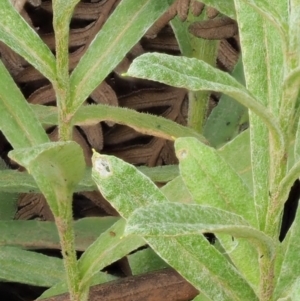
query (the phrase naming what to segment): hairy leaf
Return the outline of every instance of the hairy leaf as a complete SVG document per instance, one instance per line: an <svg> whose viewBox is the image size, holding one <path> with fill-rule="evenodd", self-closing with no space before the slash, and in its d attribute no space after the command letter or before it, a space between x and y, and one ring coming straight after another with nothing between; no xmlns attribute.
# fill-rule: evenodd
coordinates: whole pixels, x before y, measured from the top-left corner
<svg viewBox="0 0 300 301"><path fill-rule="evenodd" d="M258 300L253 290L226 258L221 254L201 235L189 235L173 238L165 238L154 237L145 239L155 251L169 264L173 267L191 283L205 294L213 300L221 299L226 301L239 300ZM134 210L152 204L162 204L167 202L167 199L163 196L158 188L146 177L139 172L136 168L113 156L102 155L95 153L92 158L93 164L92 176L102 194L103 194L125 219L128 219ZM236 285L232 288L233 281Z"/></svg>
<svg viewBox="0 0 300 301"><path fill-rule="evenodd" d="M155 204L135 210L133 214L129 217L126 229L125 234L138 234L145 237L152 236L162 236L166 237L173 236L173 237L185 235L205 233L224 233L236 237L252 240L263 252L267 251L269 255L273 254L275 249L272 239L267 236L263 233L252 227L241 217L224 210L217 209L213 207L205 206L194 204L166 203L162 204Z"/></svg>
<svg viewBox="0 0 300 301"><path fill-rule="evenodd" d="M26 100L1 61L0 62L0 109L1 113L0 124L0 128L7 140L11 143L14 148L29 147L50 141L49 140L41 124L36 117ZM1 13L1 6L0 8L0 15Z"/></svg>
<svg viewBox="0 0 300 301"><path fill-rule="evenodd" d="M33 252L27 251L14 247L2 246L0 249L0 263L1 267L0 272L0 279L3 280L14 282L24 283L39 286L49 287L65 279L65 273L63 263L61 259L56 258Z"/></svg>
<svg viewBox="0 0 300 301"><path fill-rule="evenodd" d="M225 210L239 215L245 218L252 226L257 227L257 218L252 196L248 188L231 166L224 161L219 155L217 151L199 142L193 138L178 138L175 143L176 153L180 163L179 166L181 175L185 184L191 193L195 202Z"/></svg>
<svg viewBox="0 0 300 301"><path fill-rule="evenodd" d="M56 81L56 74L55 59L49 48L47 46L38 35L13 7L10 0L0 0L0 39L17 53L23 57L40 72L54 84Z"/></svg>
<svg viewBox="0 0 300 301"><path fill-rule="evenodd" d="M168 8L166 1L141 0L137 2L136 0L123 0L118 6L95 38L87 51L81 59L71 76L71 87L72 99L71 110L74 114L89 95L105 78L117 65L131 48L135 45L155 20L159 18Z"/></svg>
<svg viewBox="0 0 300 301"><path fill-rule="evenodd" d="M193 58L179 57L164 54L154 53L148 53L142 55L135 59L128 70L127 75L157 81L166 84L187 89L192 91L205 90L209 90L221 92L235 99L243 105L247 107L255 113L268 127L277 145L284 145L283 135L277 121L269 110L258 101L247 89L228 74L217 69L202 61Z"/></svg>
<svg viewBox="0 0 300 301"><path fill-rule="evenodd" d="M10 157L23 166L31 173L43 194L44 194L54 215L58 216L68 214L65 210L68 202L70 201L74 189L79 181L83 176L85 167L85 163L81 147L76 143L72 141L67 142L54 142L42 144L33 148L24 148L10 152Z"/></svg>
<svg viewBox="0 0 300 301"><path fill-rule="evenodd" d="M125 256L131 252L145 244L144 240L138 236L124 237L123 236L124 229L125 225L125 220L122 219L118 221L103 233L99 237L84 253L79 260L78 264L81 281L81 286L86 286L89 282L92 277L100 270L101 270L106 266Z"/></svg>

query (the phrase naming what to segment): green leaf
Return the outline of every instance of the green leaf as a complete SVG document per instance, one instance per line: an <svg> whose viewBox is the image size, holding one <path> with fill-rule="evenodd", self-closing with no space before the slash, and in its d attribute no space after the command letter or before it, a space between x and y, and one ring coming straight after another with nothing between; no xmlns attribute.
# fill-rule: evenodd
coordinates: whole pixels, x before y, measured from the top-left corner
<svg viewBox="0 0 300 301"><path fill-rule="evenodd" d="M191 195L183 181L181 176L176 177L176 178L169 182L160 189L170 202L189 203L194 203L194 201Z"/></svg>
<svg viewBox="0 0 300 301"><path fill-rule="evenodd" d="M31 175L26 172L22 172L14 170L0 170L0 191L12 193L31 193L40 192L39 188ZM165 166L161 166L153 167L141 166L137 168L153 181L156 182L165 183L171 181L179 175L179 170L177 165L169 165ZM87 167L85 173L83 177L76 187L74 192L89 191L93 191L97 189L96 185L91 177L91 168Z"/></svg>
<svg viewBox="0 0 300 301"><path fill-rule="evenodd" d="M278 29L281 35L281 39L282 37L284 42L285 41L287 34L287 28L288 12L287 1L276 0L271 3L270 1L266 0L240 0L242 1L246 4L251 6L253 8L265 19L269 20L272 24L274 26Z"/></svg>
<svg viewBox="0 0 300 301"><path fill-rule="evenodd" d="M251 167L250 148L250 134L248 129L239 135L234 139L228 143L218 150L219 155L237 172L252 193L253 183ZM239 160L235 159L239 157Z"/></svg>
<svg viewBox="0 0 300 301"><path fill-rule="evenodd" d="M0 0L0 39L17 53L23 57L33 66L54 84L56 81L56 74L55 59L50 50L34 30L20 15L13 7L10 0Z"/></svg>
<svg viewBox="0 0 300 301"><path fill-rule="evenodd" d="M137 169L150 178L153 182L157 182L162 183L168 182L176 178L179 174L179 172L178 165L166 165L164 166L157 166L153 167L141 166L137 167Z"/></svg>
<svg viewBox="0 0 300 301"><path fill-rule="evenodd" d="M147 238L146 240L157 253L169 264L173 267L190 282L213 300L223 300L227 301L238 300L258 300L252 289L225 257L221 254L201 235L192 235L173 238ZM92 160L93 164L92 176L102 194L118 211L127 220L135 209L152 204L157 203L164 204L167 200L153 183L133 166L115 157L94 153ZM236 283L235 288L229 283Z"/></svg>
<svg viewBox="0 0 300 301"><path fill-rule="evenodd" d="M167 10L168 6L167 1L141 0L137 2L136 0L123 0L118 6L99 32L71 75L71 90L72 96L71 112L76 112L83 102L90 94L106 77L118 64L128 52L140 39L151 25Z"/></svg>
<svg viewBox="0 0 300 301"><path fill-rule="evenodd" d="M212 300L237 301L243 300L254 301L258 301L258 298L250 286L230 262L210 244L204 236L200 235L188 235L177 237L150 237L146 240L154 250L169 264L174 268L185 278L203 294Z"/></svg>
<svg viewBox="0 0 300 301"><path fill-rule="evenodd" d="M65 273L63 263L61 259L56 258L33 252L27 251L14 247L2 246L0 249L0 279L13 282L24 283L39 286L49 287L65 279Z"/></svg>
<svg viewBox="0 0 300 301"><path fill-rule="evenodd" d="M211 299L207 298L205 295L201 294L199 294L199 295L195 297L192 301L211 301Z"/></svg>
<svg viewBox="0 0 300 301"><path fill-rule="evenodd" d="M201 141L206 142L206 139L201 135L192 129L186 127L165 118L135 111L130 109L103 105L95 105L91 106L84 106L78 110L77 114L74 117L74 123L77 125L95 124L101 121L112 121L120 124L124 124L143 134L152 135L166 139L171 140L177 137L186 136L190 136L195 137Z"/></svg>
<svg viewBox="0 0 300 301"><path fill-rule="evenodd" d="M235 0L237 19L239 26L240 39L243 53L243 59L245 79L247 88L261 103L270 108L275 116L279 116L281 102L283 74L283 61L282 40L275 28L251 6L240 0ZM251 127L250 135L251 147L251 160L253 179L253 188L254 198L260 226L260 230L265 228L266 215L270 208L268 208L269 203L269 193L276 189L278 183L273 183L273 178L277 177L278 168L274 171L270 171L270 166L273 156L270 156L270 147L282 150L285 148L285 140L278 144L278 141L269 140L269 132L265 122L250 111L249 116ZM291 117L285 114L285 122L281 122L281 126L285 123L284 127L288 125ZM257 72L257 66L260 66L260 72ZM270 146L270 141L272 142L272 146ZM283 133L286 133L285 128Z"/></svg>
<svg viewBox="0 0 300 301"><path fill-rule="evenodd" d="M255 292L259 291L260 272L259 265L259 259L262 254L260 251L252 241L241 238L234 238L228 235L218 233L216 236L221 245L224 249L224 255L226 255L243 276L251 285Z"/></svg>
<svg viewBox="0 0 300 301"><path fill-rule="evenodd" d="M0 192L0 219L1 221L6 220L12 220L14 217L17 211L18 203L18 198L17 194L13 193Z"/></svg>
<svg viewBox="0 0 300 301"><path fill-rule="evenodd" d="M284 145L283 136L277 121L268 109L264 106L247 91L245 87L238 82L228 74L215 68L204 62L193 58L177 57L165 54L153 53L146 53L135 59L128 70L127 75L135 77L157 81L169 85L188 89L192 91L207 90L221 92L235 99L243 105L247 107L260 117L268 127L278 145Z"/></svg>
<svg viewBox="0 0 300 301"><path fill-rule="evenodd" d="M232 212L241 216L254 227L257 228L257 218L252 196L248 188L239 176L230 165L226 163L216 150L199 142L193 138L178 138L175 142L176 154L179 160L180 173L186 186L192 195L195 202L199 204L206 205Z"/></svg>
<svg viewBox="0 0 300 301"><path fill-rule="evenodd" d="M0 124L0 128L7 140L11 143L14 148L19 148L33 146L50 141L41 124L36 117L19 89L6 69L0 60L0 109L1 113ZM1 14L1 3L6 1L0 1L0 16Z"/></svg>
<svg viewBox="0 0 300 301"><path fill-rule="evenodd" d="M258 255L254 247L247 241L243 239L236 239L232 240L228 235L224 235L218 234L217 237L223 247L226 251L226 254L247 280L251 283L254 288L258 289L260 272L259 269ZM250 149L250 144L249 129L240 134L234 139L218 150L219 155L221 155L226 162L232 166L242 179L250 190L251 192L253 188L252 180Z"/></svg>
<svg viewBox="0 0 300 301"><path fill-rule="evenodd" d="M18 196L16 193L8 193L1 190L1 187L0 190L0 219L1 221L6 220L12 220L14 217L17 210L17 206ZM7 168L5 161L1 158L0 159L0 173Z"/></svg>
<svg viewBox="0 0 300 301"><path fill-rule="evenodd" d="M27 221L17 220L12 221L0 221L0 246L9 245L29 249L59 249L61 248L58 234L56 226L54 222L38 221L31 220ZM99 218L94 217L90 218L84 218L74 222L74 229L76 238L75 241L75 247L77 251L85 251L98 237L102 233L112 226L120 218L116 217L105 217Z"/></svg>
<svg viewBox="0 0 300 301"><path fill-rule="evenodd" d="M132 275L136 275L140 274L149 273L149 272L169 267L151 248L147 248L136 252L127 256L129 265L132 272Z"/></svg>
<svg viewBox="0 0 300 301"><path fill-rule="evenodd" d="M244 130L248 127L249 123L248 111L247 108L228 96L223 94L219 100L217 105L212 111L208 117L203 130L203 134L208 140L211 146L218 148L227 143ZM242 59L240 58L235 68L231 75L244 85L244 79Z"/></svg>
<svg viewBox="0 0 300 301"><path fill-rule="evenodd" d="M125 124L130 127L143 134L152 135L170 140L172 140L177 137L186 136L196 137L201 141L206 142L206 139L201 135L195 131L165 118L135 111L135 110L124 108L105 105L92 105L81 107L74 116L73 121L74 125L88 125L97 124L102 121L111 121L120 124ZM47 107L39 105L31 105L31 106L35 113L41 121L43 125L47 125L49 126L58 124L57 116L58 112L56 107Z"/></svg>
<svg viewBox="0 0 300 301"><path fill-rule="evenodd" d="M33 176L41 191L45 196L52 211L55 216L63 216L68 213L66 209L67 204L71 199L72 194L76 186L83 176L85 168L85 163L81 147L76 143L72 141L67 142L55 142L47 143L31 148L26 148L12 151L8 154L11 158L26 168Z"/></svg>
<svg viewBox="0 0 300 301"><path fill-rule="evenodd" d="M110 201L113 207L117 209L121 216L127 219L130 214L137 208L156 202L160 203L168 201L155 184L148 178L133 166L123 161L117 157L99 154L95 152L92 158L93 167L92 170L92 177L101 193L105 196L106 199Z"/></svg>
<svg viewBox="0 0 300 301"><path fill-rule="evenodd" d="M144 240L138 236L124 237L123 234L125 226L125 221L126 220L122 219L118 221L103 233L99 237L83 254L80 258L78 262L78 266L81 280L80 285L83 286L89 285L90 279L100 270L101 270L108 265L125 256L131 252L145 244Z"/></svg>
<svg viewBox="0 0 300 301"><path fill-rule="evenodd" d="M212 207L193 204L165 203L163 204L155 204L140 208L133 212L128 219L126 228L125 235L134 234L140 235L144 237L153 236L175 237L177 236L210 233L222 233L230 235L234 237L245 238L252 242L261 249L262 253L267 251L269 257L273 256L275 247L272 239L267 236L263 233L252 227L241 217L230 212Z"/></svg>

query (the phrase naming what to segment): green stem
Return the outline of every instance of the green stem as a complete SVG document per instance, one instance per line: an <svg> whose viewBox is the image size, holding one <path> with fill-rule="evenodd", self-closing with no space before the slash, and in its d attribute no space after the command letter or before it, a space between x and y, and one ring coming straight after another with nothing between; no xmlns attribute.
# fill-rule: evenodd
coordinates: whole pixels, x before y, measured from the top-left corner
<svg viewBox="0 0 300 301"><path fill-rule="evenodd" d="M267 256L263 256L263 254L262 253L260 260L260 301L271 301L274 299L272 298L275 284L274 281L275 258L270 258Z"/></svg>
<svg viewBox="0 0 300 301"><path fill-rule="evenodd" d="M55 34L56 56L56 72L57 81L53 88L55 89L58 112L59 139L62 141L72 140L72 115L69 114L70 100L70 88L69 65L69 30L71 17L75 6L79 0L71 0L67 1L59 0L53 0L53 25ZM79 287L80 281L75 246L75 239L73 225L72 202L72 195L70 195L67 200L58 200L59 208L59 216L55 216L55 220L59 234L68 285L71 301L83 301L87 300L87 291L81 291Z"/></svg>
<svg viewBox="0 0 300 301"><path fill-rule="evenodd" d="M68 141L72 140L72 119L69 117L66 104L70 98L69 99L70 94L67 85L66 85L60 89L56 89L56 96L58 112L58 120L59 136L59 140L64 141Z"/></svg>
<svg viewBox="0 0 300 301"><path fill-rule="evenodd" d="M207 40L196 37L189 33L189 27L193 22L207 19L206 13L203 13L197 17L190 13L186 21L182 22L178 17L174 18L171 22L172 27L179 45L182 55L199 59L204 61L212 66L216 65L217 52L219 43L218 41L211 40ZM189 91L188 95L189 101L188 117L187 126L202 134L208 107L210 92L206 91Z"/></svg>
<svg viewBox="0 0 300 301"><path fill-rule="evenodd" d="M72 195L69 200L61 200L60 202L61 206L60 210L60 216L55 217L55 222L57 227L61 245L62 253L64 261L65 268L67 281L70 295L70 300L75 301L85 301L80 299L79 284L79 274L78 270L76 253L75 248L75 237L73 228L72 205Z"/></svg>
<svg viewBox="0 0 300 301"><path fill-rule="evenodd" d="M204 128L206 113L207 115L208 102L210 94L209 92L203 91L194 92L190 91L188 94L189 101L188 118L187 126L195 130L196 132L201 133L203 132L203 126Z"/></svg>
<svg viewBox="0 0 300 301"><path fill-rule="evenodd" d="M69 80L68 47L68 29L66 29L61 33L61 27L58 26L55 37L56 37L56 56L57 78L57 83L54 87L56 95L56 99L58 111L58 117L59 139L65 141L72 140L72 131L71 118L68 117L68 108L67 104L70 98Z"/></svg>
<svg viewBox="0 0 300 301"><path fill-rule="evenodd" d="M68 116L68 103L70 103L70 89L69 66L69 25L73 9L71 4L70 8L61 11L59 6L62 6L62 2L57 0L53 2L54 17L53 15L53 24L55 33L56 57L57 84L54 88L56 93L56 97L58 110L58 118L59 136L60 140L65 141L72 140L72 126L71 122L72 116Z"/></svg>

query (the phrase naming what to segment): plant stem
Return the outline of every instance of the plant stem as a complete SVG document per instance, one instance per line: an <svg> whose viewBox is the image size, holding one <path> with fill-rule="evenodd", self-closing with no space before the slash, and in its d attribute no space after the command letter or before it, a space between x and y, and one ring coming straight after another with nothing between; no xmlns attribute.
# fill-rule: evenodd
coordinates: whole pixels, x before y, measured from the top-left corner
<svg viewBox="0 0 300 301"><path fill-rule="evenodd" d="M69 91L67 87L68 83L61 88L57 88L56 91L56 96L58 111L58 120L59 136L59 140L63 141L67 141L72 140L72 121L70 117L68 115L67 108L66 104L69 99L70 95Z"/></svg>
<svg viewBox="0 0 300 301"><path fill-rule="evenodd" d="M68 117L68 112L67 105L70 98L69 79L69 67L68 46L69 24L63 24L65 23L57 25L58 28L55 33L56 41L56 54L57 70L58 86L56 90L56 94L58 111L58 116L59 134L60 140L65 141L72 139L72 127L70 124L70 120Z"/></svg>
<svg viewBox="0 0 300 301"><path fill-rule="evenodd" d="M65 141L72 140L72 126L71 122L72 116L68 116L68 103L70 103L70 89L69 66L69 25L72 13L72 7L71 0L70 6L60 10L60 6L62 6L62 2L57 0L53 2L53 24L55 33L56 57L57 84L54 88L56 93L56 97L58 110L58 116L59 136L60 140Z"/></svg>
<svg viewBox="0 0 300 301"><path fill-rule="evenodd" d="M55 32L57 83L54 87L56 95L58 114L59 140L64 141L72 140L72 114L69 114L70 102L70 88L69 65L69 32L70 22L75 6L80 0L71 0L67 1L59 0L53 0L52 4L53 8L53 26ZM70 296L70 300L75 301L84 301L88 299L88 294L85 290L80 290L80 278L78 269L75 245L75 238L73 226L72 201L72 194L64 199L58 199L59 215L55 217L55 220L59 234L66 274Z"/></svg>
<svg viewBox="0 0 300 301"><path fill-rule="evenodd" d="M271 258L267 257L269 256L264 256L262 255L263 257L260 260L260 301L272 301L272 298L275 284L274 283L274 275L275 261L275 257Z"/></svg>
<svg viewBox="0 0 300 301"><path fill-rule="evenodd" d="M210 91L190 91L188 95L189 99L188 120L188 126L195 130L197 132L201 134L203 133L203 129L206 119L207 111L209 102L209 98L211 93ZM191 40L191 46L195 46L193 45L196 44L197 48L192 47L192 57L202 60L212 66L216 65L217 50L219 45L216 41L212 41L196 38L194 36ZM184 55L188 55L186 54L183 52ZM194 40L198 40L195 42Z"/></svg>
<svg viewBox="0 0 300 301"><path fill-rule="evenodd" d="M204 61L212 66L216 66L217 53L219 42L215 40L209 40L201 39L192 35L189 31L189 26L194 22L207 19L206 14L202 12L200 16L195 16L191 13L188 14L187 20L183 22L177 17L172 20L171 24L180 48L182 55L187 57L196 58ZM203 133L203 129L207 112L209 97L211 93L208 91L189 91L188 96L189 100L188 119L188 126L201 134Z"/></svg>
<svg viewBox="0 0 300 301"><path fill-rule="evenodd" d="M72 210L72 197L68 200L62 200L66 202L61 206L60 211L60 216L55 217L55 221L58 231L60 239L66 274L67 280L70 296L70 300L75 301L84 301L80 300L79 285L79 276L75 249L73 225Z"/></svg>
<svg viewBox="0 0 300 301"><path fill-rule="evenodd" d="M188 94L189 102L188 122L188 126L196 131L196 132L201 133L203 132L203 127L205 122L205 118L207 111L209 97L210 93L205 91L201 91L195 92L190 91Z"/></svg>

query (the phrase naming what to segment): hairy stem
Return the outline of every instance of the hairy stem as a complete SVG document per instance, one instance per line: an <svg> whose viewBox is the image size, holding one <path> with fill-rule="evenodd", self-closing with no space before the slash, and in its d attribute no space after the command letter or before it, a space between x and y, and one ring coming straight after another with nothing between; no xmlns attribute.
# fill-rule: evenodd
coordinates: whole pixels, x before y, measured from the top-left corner
<svg viewBox="0 0 300 301"><path fill-rule="evenodd" d="M83 301L87 300L88 295L87 291L80 290L79 284L80 282L78 267L77 262L77 258L75 248L75 238L73 225L72 206L72 196L70 196L70 199L61 201L60 215L55 218L55 222L58 230L64 263L69 291L71 301Z"/></svg>

